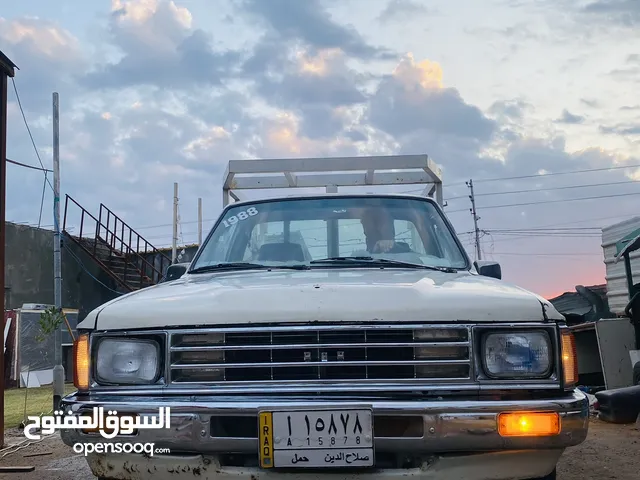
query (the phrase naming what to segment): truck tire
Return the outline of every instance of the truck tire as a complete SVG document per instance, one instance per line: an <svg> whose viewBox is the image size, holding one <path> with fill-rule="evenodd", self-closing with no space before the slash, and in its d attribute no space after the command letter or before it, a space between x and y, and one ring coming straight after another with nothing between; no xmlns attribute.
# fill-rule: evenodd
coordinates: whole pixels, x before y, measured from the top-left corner
<svg viewBox="0 0 640 480"><path fill-rule="evenodd" d="M636 385L640 385L640 362L638 362L634 365L633 372L633 384Z"/></svg>

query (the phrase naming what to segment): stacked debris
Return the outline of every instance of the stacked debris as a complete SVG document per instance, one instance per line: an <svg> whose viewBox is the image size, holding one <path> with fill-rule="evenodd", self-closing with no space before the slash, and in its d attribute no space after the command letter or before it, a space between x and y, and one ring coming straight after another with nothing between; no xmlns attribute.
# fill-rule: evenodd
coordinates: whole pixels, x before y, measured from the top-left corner
<svg viewBox="0 0 640 480"><path fill-rule="evenodd" d="M634 386L610 390L604 390L595 394L600 419L609 423L624 424L628 424L633 423L640 424L640 384Z"/></svg>

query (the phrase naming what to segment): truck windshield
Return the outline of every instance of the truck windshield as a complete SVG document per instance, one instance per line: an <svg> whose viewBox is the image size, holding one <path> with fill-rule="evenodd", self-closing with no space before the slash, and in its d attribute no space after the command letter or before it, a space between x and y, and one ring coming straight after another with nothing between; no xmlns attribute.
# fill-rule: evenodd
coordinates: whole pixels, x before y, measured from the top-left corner
<svg viewBox="0 0 640 480"><path fill-rule="evenodd" d="M237 264L239 268L263 267L267 266L280 267L308 265L314 268L322 266L325 259L345 260L345 257L355 257L369 261L395 261L409 264L458 269L468 268L468 259L436 206L426 199L393 197L351 197L334 197L267 200L241 204L228 209L209 235L190 270L194 271L227 264ZM344 267L354 266L354 262L347 260Z"/></svg>

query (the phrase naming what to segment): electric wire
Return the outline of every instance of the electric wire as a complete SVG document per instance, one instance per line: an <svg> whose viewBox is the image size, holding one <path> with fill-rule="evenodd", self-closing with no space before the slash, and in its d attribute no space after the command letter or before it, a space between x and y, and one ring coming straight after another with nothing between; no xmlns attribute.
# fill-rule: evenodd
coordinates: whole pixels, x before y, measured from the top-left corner
<svg viewBox="0 0 640 480"><path fill-rule="evenodd" d="M481 182L485 183L488 182L512 180L526 179L564 175L584 173L597 172L635 168L640 168L640 164L635 164L631 165L625 165L606 167L591 169L587 169L559 172L542 173L536 174L507 177L501 177L481 179L473 179L477 183ZM464 185L465 181L459 182L448 184L444 184L444 186L449 186Z"/></svg>
<svg viewBox="0 0 640 480"><path fill-rule="evenodd" d="M581 188L588 188L604 186L608 186L630 184L640 184L640 182L635 180L627 180L629 181L607 182L579 185L573 185L554 187L514 190L510 191L498 192L476 193L475 192L474 197L487 196L505 195L512 194L516 194L536 192L553 191ZM446 198L446 200L464 199L468 198L468 195L463 195L459 196Z"/></svg>
<svg viewBox="0 0 640 480"><path fill-rule="evenodd" d="M35 166L16 161L8 158L6 160L8 163L12 164L26 168L45 172L53 172L53 170L48 169Z"/></svg>
<svg viewBox="0 0 640 480"><path fill-rule="evenodd" d="M20 98L16 84L14 77L11 78L18 106L33 147L37 158L44 173L45 186L48 183L53 192L56 192L48 178L48 172L52 170L46 169L42 161L34 139L29 126ZM42 217L42 213L46 192L44 187L42 192L39 218L38 227L40 227ZM18 164L29 168L38 168L25 165L26 164ZM56 233L59 230L56 224ZM13 161L10 163L19 163Z"/></svg>
<svg viewBox="0 0 640 480"><path fill-rule="evenodd" d="M536 205L543 204L562 203L578 201L591 200L609 198L618 198L628 196L640 195L640 192L629 192L631 193L603 195L586 197L549 200L543 200L532 202L526 202L507 204L483 206L479 206L478 210L494 209L499 208L505 208ZM465 209L450 210L445 213L468 212L470 208L463 208Z"/></svg>
<svg viewBox="0 0 640 480"><path fill-rule="evenodd" d="M69 248L65 248L66 252L70 254L71 257L77 262L81 269L100 285L106 289L120 296L122 293L115 290L108 286L93 275L86 267L79 257Z"/></svg>

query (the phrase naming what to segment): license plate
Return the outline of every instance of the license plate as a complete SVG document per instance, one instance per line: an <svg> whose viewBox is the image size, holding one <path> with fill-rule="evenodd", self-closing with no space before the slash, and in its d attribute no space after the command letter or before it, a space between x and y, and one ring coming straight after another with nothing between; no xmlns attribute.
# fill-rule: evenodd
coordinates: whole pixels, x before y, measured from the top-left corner
<svg viewBox="0 0 640 480"><path fill-rule="evenodd" d="M334 410L292 411L264 411L259 413L260 465L264 468L318 468L341 467L370 467L374 465L373 427L373 417L371 409L336 409Z"/></svg>

